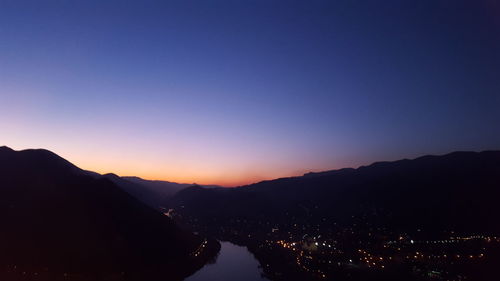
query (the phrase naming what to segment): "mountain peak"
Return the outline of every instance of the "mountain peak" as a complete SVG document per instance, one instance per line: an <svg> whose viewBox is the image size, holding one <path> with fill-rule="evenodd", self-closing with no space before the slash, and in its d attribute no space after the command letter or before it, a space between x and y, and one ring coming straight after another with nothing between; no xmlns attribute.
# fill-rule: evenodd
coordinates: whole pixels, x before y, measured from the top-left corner
<svg viewBox="0 0 500 281"><path fill-rule="evenodd" d="M103 176L109 178L113 178L117 179L115 178L120 178L117 174L111 173L106 173L108 174L104 174Z"/></svg>
<svg viewBox="0 0 500 281"><path fill-rule="evenodd" d="M0 152L7 151L12 152L10 151L14 151L14 150L7 146L0 146Z"/></svg>

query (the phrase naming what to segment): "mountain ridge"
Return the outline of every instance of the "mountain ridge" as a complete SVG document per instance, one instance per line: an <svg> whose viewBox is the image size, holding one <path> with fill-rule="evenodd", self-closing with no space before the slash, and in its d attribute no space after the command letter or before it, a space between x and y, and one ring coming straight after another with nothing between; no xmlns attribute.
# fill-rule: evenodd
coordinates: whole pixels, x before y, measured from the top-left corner
<svg viewBox="0 0 500 281"><path fill-rule="evenodd" d="M30 150L16 151L0 147L0 219L3 225L0 235L0 277L4 274L13 274L11 269L5 273L2 268L15 265L15 268L28 274L39 274L47 276L48 280L59 280L63 273L90 279L95 278L94 273L100 276L117 275L121 277L115 280L139 280L160 277L165 280L180 280L201 266L205 262L206 256L195 259L190 254L204 239L180 229L167 217L142 203L106 178L94 178L68 161L47 150ZM8 275L7 280L16 280L14 276Z"/></svg>
<svg viewBox="0 0 500 281"><path fill-rule="evenodd" d="M376 209L386 214L384 220L396 224L427 224L432 228L439 222L458 228L468 223L500 232L500 226L489 220L476 220L474 216L482 217L492 213L499 213L493 198L500 196L498 185L500 181L500 151L490 150L482 152L454 152L438 156L424 156L409 160L403 160L378 162L355 169L342 169L296 177L282 178L233 188L228 191L218 189L201 191L194 189L176 194L167 204L184 215L208 220L212 217L224 217L228 219L246 218L257 220L274 218L278 221L283 220L292 215L304 219L313 215L303 211L305 206L319 217L330 217L336 220L347 220L352 216L358 216L372 209ZM435 222L425 220L424 214L434 211ZM458 218L463 215L463 222Z"/></svg>

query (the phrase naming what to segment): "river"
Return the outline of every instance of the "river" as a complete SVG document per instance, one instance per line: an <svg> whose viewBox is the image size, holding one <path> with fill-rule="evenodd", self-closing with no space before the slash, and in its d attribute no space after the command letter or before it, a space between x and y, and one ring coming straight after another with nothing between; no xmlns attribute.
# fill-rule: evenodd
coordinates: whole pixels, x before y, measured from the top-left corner
<svg viewBox="0 0 500 281"><path fill-rule="evenodd" d="M257 281L270 280L261 276L262 271L259 267L259 263L249 251L244 247L235 245L229 242L221 242L221 249L215 263L206 265L201 269L183 281L210 281L214 280L221 281L232 281L236 280L241 281Z"/></svg>

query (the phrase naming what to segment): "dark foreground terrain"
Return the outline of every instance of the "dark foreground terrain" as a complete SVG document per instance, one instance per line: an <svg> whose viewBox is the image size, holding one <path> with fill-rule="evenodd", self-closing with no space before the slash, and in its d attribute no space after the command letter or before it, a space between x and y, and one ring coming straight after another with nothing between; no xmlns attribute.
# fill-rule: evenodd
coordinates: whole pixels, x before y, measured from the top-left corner
<svg viewBox="0 0 500 281"><path fill-rule="evenodd" d="M83 171L60 157L46 150L15 151L6 147L0 147L0 280L182 280L215 258L220 248L219 239L245 246L259 260L264 275L271 280L371 280L448 281L457 280L496 281L500 262L500 232L498 199L500 194L500 151L458 152L442 156L426 156L411 160L375 163L365 167L306 174L300 177L284 178L230 189L214 187L186 186L165 182L151 182Z"/></svg>

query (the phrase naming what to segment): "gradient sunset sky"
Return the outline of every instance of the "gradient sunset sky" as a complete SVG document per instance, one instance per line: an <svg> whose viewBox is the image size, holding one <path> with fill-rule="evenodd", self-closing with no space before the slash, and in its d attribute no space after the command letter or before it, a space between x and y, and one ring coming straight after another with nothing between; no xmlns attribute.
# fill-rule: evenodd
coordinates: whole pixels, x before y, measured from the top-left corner
<svg viewBox="0 0 500 281"><path fill-rule="evenodd" d="M462 150L500 149L500 5L498 1L425 1L233 1L182 0L164 1L0 1L0 144L16 149L43 148L51 150L84 169L181 182L232 186L307 172L359 166L379 160L391 160Z"/></svg>

